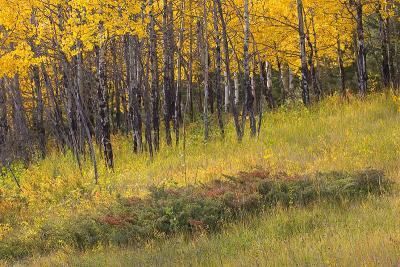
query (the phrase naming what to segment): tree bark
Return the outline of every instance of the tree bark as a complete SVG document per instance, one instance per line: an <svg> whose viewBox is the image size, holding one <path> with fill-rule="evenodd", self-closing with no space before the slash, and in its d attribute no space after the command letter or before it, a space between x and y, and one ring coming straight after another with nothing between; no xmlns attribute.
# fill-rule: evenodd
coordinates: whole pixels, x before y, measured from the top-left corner
<svg viewBox="0 0 400 267"><path fill-rule="evenodd" d="M170 146L172 145L172 140L171 135L170 124L171 118L170 107L172 103L171 98L171 91L172 89L170 85L172 77L170 77L171 72L170 69L170 55L171 51L170 42L169 26L168 24L173 22L169 22L169 5L167 0L163 0L163 60L163 86L164 98L163 109L164 121L166 140L167 145Z"/></svg>
<svg viewBox="0 0 400 267"><path fill-rule="evenodd" d="M99 110L100 122L100 129L101 143L105 159L106 166L112 170L114 166L113 153L111 141L111 134L109 117L107 105L109 98L107 87L106 74L106 44L103 43L96 47L97 60L98 89L97 93L98 97ZM101 22L100 29L100 33L103 34L103 26Z"/></svg>
<svg viewBox="0 0 400 267"><path fill-rule="evenodd" d="M249 52L250 25L249 10L249 0L244 0L244 18L245 22L244 33L244 57L243 61L244 69L244 75L245 97L244 110L242 122L242 129L244 129L244 123L246 119L247 114L249 115L251 134L253 138L256 134L256 124L254 112L254 97L252 93L251 87L250 74L250 68L249 63L250 59Z"/></svg>
<svg viewBox="0 0 400 267"><path fill-rule="evenodd" d="M381 52L382 56L381 71L382 83L385 88L388 88L390 85L390 76L389 55L388 33L387 24L386 22L383 18L381 12L382 12L382 8L380 3L379 0L377 4L377 8L376 12L378 16L379 28L379 32L381 43Z"/></svg>
<svg viewBox="0 0 400 267"><path fill-rule="evenodd" d="M356 0L355 4L356 12L356 18L357 28L356 32L357 42L357 64L359 84L359 90L362 97L365 97L368 89L367 84L368 79L366 59L366 53L364 36L363 17L363 5L361 0Z"/></svg>
<svg viewBox="0 0 400 267"><path fill-rule="evenodd" d="M7 137L9 126L8 128L7 111L8 113L7 106L7 97L4 79L0 79L0 149L1 151L1 147L5 144L6 140L6 135Z"/></svg>
<svg viewBox="0 0 400 267"><path fill-rule="evenodd" d="M230 62L229 49L226 24L223 13L221 2L221 0L213 0L217 3L219 16L221 22L222 28L222 35L224 51L225 61L225 68L227 80L227 82L230 94L229 99L230 97L230 103L233 116L236 133L237 137L239 141L242 139L241 129L239 121L237 108L235 104L234 91L234 89L231 80Z"/></svg>
<svg viewBox="0 0 400 267"><path fill-rule="evenodd" d="M180 144L179 143L180 131L179 133L180 125L181 103L180 100L180 93L182 85L182 59L181 54L183 50L184 27L184 23L185 17L184 15L185 1L181 1L181 23L179 33L179 45L178 49L177 70L177 79L175 97L174 121L174 122L176 145Z"/></svg>
<svg viewBox="0 0 400 267"><path fill-rule="evenodd" d="M340 36L338 33L337 40L337 56L338 62L339 72L341 83L341 93L342 97L346 97L346 79L344 65L343 56L343 52L341 46L341 41Z"/></svg>
<svg viewBox="0 0 400 267"><path fill-rule="evenodd" d="M153 135L154 150L159 152L160 144L160 129L159 108L160 104L159 85L158 57L157 54L157 36L155 30L155 20L153 6L153 1L151 0L150 3L150 8L151 8L149 17L150 21L149 29L150 43L149 53L150 53L151 78L151 90L152 114L154 137Z"/></svg>
<svg viewBox="0 0 400 267"><path fill-rule="evenodd" d="M308 75L307 59L306 46L305 40L306 38L304 28L303 6L302 0L297 0L297 9L299 25L298 29L300 42L300 47L301 69L302 75L301 79L302 97L304 105L309 106L310 102L309 92Z"/></svg>
<svg viewBox="0 0 400 267"><path fill-rule="evenodd" d="M41 158L44 159L46 156L46 134L45 130L43 112L44 114L44 106L43 102L42 89L40 77L40 72L39 67L35 65L35 66L32 67L32 72L33 76L34 86L36 101L35 121L35 129L38 136L38 141Z"/></svg>
<svg viewBox="0 0 400 267"><path fill-rule="evenodd" d="M206 0L204 0L203 3L203 22L204 28L203 26L204 36L204 102L203 106L204 134L204 141L207 142L209 138L209 129L208 112L209 90L209 62L208 41L208 32L207 23L208 13L207 4Z"/></svg>
<svg viewBox="0 0 400 267"><path fill-rule="evenodd" d="M213 19L215 39L215 61L216 65L215 76L215 90L217 98L217 109L218 123L220 130L221 136L224 137L224 124L222 115L223 109L223 104L221 88L221 67L222 63L221 56L221 42L218 21L218 16L216 3L214 1L213 6Z"/></svg>

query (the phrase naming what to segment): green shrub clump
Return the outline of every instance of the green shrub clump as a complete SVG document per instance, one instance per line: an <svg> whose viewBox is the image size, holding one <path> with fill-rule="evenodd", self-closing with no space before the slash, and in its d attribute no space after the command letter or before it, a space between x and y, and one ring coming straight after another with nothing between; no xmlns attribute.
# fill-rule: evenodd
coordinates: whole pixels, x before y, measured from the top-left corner
<svg viewBox="0 0 400 267"><path fill-rule="evenodd" d="M116 204L110 207L100 208L96 213L85 216L80 215L71 221L65 222L61 225L45 225L38 234L28 240L20 239L18 235L6 237L0 244L0 258L12 260L19 259L37 254L47 253L65 246L80 250L92 248L98 245L133 245L145 240L158 238L176 233L192 233L198 231L217 231L226 222L232 222L249 213L253 213L279 205L284 207L295 206L303 206L320 201L339 203L345 201L355 201L371 195L380 195L390 190L392 184L384 175L383 171L373 170L368 170L352 174L339 172L319 173L309 177L292 177L285 174L274 176L263 170L249 173L240 173L236 176L214 181L206 185L170 188L161 187L157 188L151 188L151 195L145 199L133 198L119 198Z"/></svg>

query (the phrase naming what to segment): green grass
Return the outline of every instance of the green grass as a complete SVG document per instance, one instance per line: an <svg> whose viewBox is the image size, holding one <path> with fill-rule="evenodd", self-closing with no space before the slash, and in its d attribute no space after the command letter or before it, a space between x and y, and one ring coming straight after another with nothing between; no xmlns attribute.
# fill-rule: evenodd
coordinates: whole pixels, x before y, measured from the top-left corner
<svg viewBox="0 0 400 267"><path fill-rule="evenodd" d="M178 236L172 239L148 243L144 248L102 248L82 254L62 252L47 258L39 258L28 263L32 266L222 266L327 266L398 266L400 262L400 203L398 197L386 197L382 199L372 198L361 203L339 206L319 205L306 209L294 208L289 210L279 209L250 218L238 224L228 225L221 234L202 235L192 240L184 236Z"/></svg>
<svg viewBox="0 0 400 267"><path fill-rule="evenodd" d="M22 193L17 192L10 176L0 181L0 239L6 239L11 235L20 235L28 240L36 237L43 225L66 221L78 214L93 214L100 207L106 207L113 204L119 194L125 197L146 195L148 186L162 184L179 186L205 183L225 175L233 175L240 171L249 171L261 167L274 173L285 172L291 175L299 175L330 171L355 172L371 168L383 170L386 176L398 183L400 179L400 123L399 102L395 97L373 94L363 101L352 99L350 104L343 103L335 96L308 110L300 107L292 109L283 108L266 116L260 137L254 141L247 137L238 145L231 124L224 141L220 139L215 126L211 142L203 144L201 127L195 124L189 126L186 152L181 147L164 148L151 163L147 156L139 156L132 153L129 138L115 137L113 141L116 157L116 168L113 174L101 167L101 186L93 186L93 175L89 162L85 162L82 177L76 167L70 154L64 156L54 153L47 159L24 170L15 168L24 189ZM233 225L227 225L223 233L210 236L205 235L192 239L179 236L169 240L151 242L144 248L104 248L81 255L68 250L45 258L35 255L31 264L52 266L65 264L88 266L106 265L123 266L129 264L146 265L218 265L222 263L226 265L355 265L398 265L400 241L398 217L400 213L398 196L391 196L338 207L325 204L308 208L279 209Z"/></svg>

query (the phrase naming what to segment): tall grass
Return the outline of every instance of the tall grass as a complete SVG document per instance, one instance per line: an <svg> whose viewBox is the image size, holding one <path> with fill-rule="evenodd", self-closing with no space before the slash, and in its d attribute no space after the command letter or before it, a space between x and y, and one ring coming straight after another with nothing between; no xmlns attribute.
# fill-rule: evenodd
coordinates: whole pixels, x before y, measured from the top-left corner
<svg viewBox="0 0 400 267"><path fill-rule="evenodd" d="M309 208L278 209L246 220L238 224L227 225L223 233L210 235L203 235L194 240L189 240L184 236L178 236L172 239L162 241L150 242L143 247L125 249L105 247L81 254L71 253L66 250L45 258L35 258L27 263L31 266L400 266L400 223L398 219L400 212L400 203L398 197L386 197L382 199L372 198L364 202L353 205L349 204L342 206L319 205Z"/></svg>
<svg viewBox="0 0 400 267"><path fill-rule="evenodd" d="M363 100L351 99L350 103L342 103L338 97L329 98L311 109L299 107L291 108L287 107L266 115L260 136L255 139L246 137L241 143L237 143L232 125L228 125L227 135L222 141L217 131L212 133L212 140L206 144L202 141L202 129L200 124L189 124L185 152L182 146L170 148L164 146L152 161L146 156L133 154L130 138L119 136L113 138L116 166L113 173L102 167L100 171L100 185L95 186L92 179L93 175L89 161L84 161L82 176L70 153L64 155L54 152L45 160L31 166L27 169L15 165L15 172L22 185L23 191L19 192L9 174L0 180L0 241L17 234L29 239L38 234L38 230L46 224L69 219L79 214L95 213L98 206L108 206L120 195L125 197L146 195L149 185L171 184L180 185L205 183L223 175L233 175L240 171L248 171L261 167L273 173L283 172L299 175L317 172L342 171L352 172L371 168L383 170L387 176L396 181L400 178L400 131L399 102L396 97L374 94ZM207 251L207 243L224 246L223 239L235 240L235 231L257 233L257 227L232 226L231 232L210 240L204 236L204 243L186 243L174 240L184 249L197 249L205 261L217 256L201 254L201 250ZM243 252L246 244L258 245L257 235L244 241L242 255L246 264L247 260L256 263L255 254ZM141 257L147 255L164 258L164 252L152 248L148 250L140 250L126 256ZM314 210L295 210L287 215L277 214L272 216L295 216L306 217L314 212L323 212L325 208L316 206ZM300 239L284 239L275 241L266 236L268 241L283 249L285 242L295 242L300 247ZM310 254L315 234L303 233L299 235L309 247ZM396 197L379 203L387 210L398 202ZM327 216L338 217L341 221L341 211L327 209ZM364 205L342 216L352 216L357 212L362 213ZM260 225L268 226L269 222L259 218ZM343 231L344 242L353 242ZM373 209L371 202L366 202L367 209ZM337 224L328 220L326 224L333 227ZM171 246L176 248L178 257L180 249L176 246ZM382 233L382 241L387 239ZM361 235L360 240L368 240ZM319 241L327 244L332 241ZM222 261L228 260L220 255ZM367 210L364 217L368 220ZM231 253L238 248L233 247ZM218 266L218 260L213 261ZM354 227L358 226L354 220ZM172 247L167 243L166 247Z"/></svg>

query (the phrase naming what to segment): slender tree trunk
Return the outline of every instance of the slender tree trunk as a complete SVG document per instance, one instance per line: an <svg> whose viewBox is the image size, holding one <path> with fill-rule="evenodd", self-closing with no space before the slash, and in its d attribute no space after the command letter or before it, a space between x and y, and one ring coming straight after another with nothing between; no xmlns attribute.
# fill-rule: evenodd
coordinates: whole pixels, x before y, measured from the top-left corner
<svg viewBox="0 0 400 267"><path fill-rule="evenodd" d="M176 145L180 144L179 143L179 139L180 117L181 111L180 94L182 83L182 64L181 60L182 60L181 54L183 50L184 26L184 22L185 18L184 14L185 2L181 0L181 22L179 34L179 45L178 49L177 70L177 79L175 97L174 121L174 126L176 141Z"/></svg>
<svg viewBox="0 0 400 267"><path fill-rule="evenodd" d="M304 28L303 6L302 0L297 0L297 8L299 24L299 30L298 28L300 40L300 51L301 65L302 75L301 79L302 97L304 105L308 106L310 103L308 77L307 57L305 40L306 38Z"/></svg>
<svg viewBox="0 0 400 267"><path fill-rule="evenodd" d="M93 165L95 182L97 185L99 176L98 174L97 161L93 144L92 135L89 126L88 118L86 116L83 108L82 101L80 93L83 90L81 89L83 76L78 72L77 78L73 80L71 71L69 67L67 59L64 54L62 59L64 78L63 76L65 90L67 91L69 102L75 101L74 102L79 120L83 127L82 132L86 137L89 148L90 157ZM76 135L78 131L77 130L75 114L75 111L72 111L73 106L71 102L69 105L68 111L70 119L70 132L72 136L72 142L77 151L77 139ZM76 152L78 164L80 165L79 158L79 154L80 153ZM82 58L78 60L78 64L83 64Z"/></svg>
<svg viewBox="0 0 400 267"><path fill-rule="evenodd" d="M360 93L362 97L366 96L368 90L367 85L368 78L366 60L366 53L364 36L363 17L363 4L361 0L357 0L355 4L356 6L356 17L357 29L356 33L357 39L357 65L358 69L359 87Z"/></svg>
<svg viewBox="0 0 400 267"><path fill-rule="evenodd" d="M215 44L215 59L216 63L215 78L215 90L217 98L217 107L218 123L220 130L221 136L224 137L224 124L222 115L223 109L222 97L221 86L221 67L222 63L221 56L221 42L218 21L218 16L216 3L214 1L213 6L213 22L214 26Z"/></svg>
<svg viewBox="0 0 400 267"><path fill-rule="evenodd" d="M381 71L382 82L384 87L387 88L390 86L390 76L389 55L388 46L389 48L388 39L387 23L383 18L381 12L381 5L378 0L377 8L376 12L378 16L379 26L379 32L380 36L381 44L382 62Z"/></svg>
<svg viewBox="0 0 400 267"><path fill-rule="evenodd" d="M259 113L258 130L258 134L257 132L258 137L260 136L263 119L263 106L262 95L260 95L259 108ZM258 53L258 62L260 70L260 76L259 74L260 82L261 86L264 86L266 84L265 77L263 74L264 64L261 60L261 59Z"/></svg>
<svg viewBox="0 0 400 267"><path fill-rule="evenodd" d="M203 110L204 122L204 141L207 142L209 138L209 130L208 111L209 89L209 62L208 41L208 32L207 23L208 13L207 4L206 0L204 0L203 3L203 22L204 28L203 26L204 36L204 102L203 106L204 112Z"/></svg>
<svg viewBox="0 0 400 267"><path fill-rule="evenodd" d="M311 25L313 33L313 41L312 45L314 53L315 65L314 70L314 74L315 76L314 81L318 94L319 99L321 99L323 96L323 90L320 77L320 68L319 51L317 43L317 35L315 27L314 14L315 13L312 13L311 20Z"/></svg>
<svg viewBox="0 0 400 267"><path fill-rule="evenodd" d="M122 76L121 69L118 65L117 52L117 42L115 38L114 38L112 42L111 48L112 60L113 58L114 71L113 75L114 77L113 81L114 85L115 95L115 123L117 131L121 130L122 126L122 121L121 100L121 86Z"/></svg>
<svg viewBox="0 0 400 267"><path fill-rule="evenodd" d="M109 99L107 87L106 76L106 44L99 44L101 45L96 47L97 60L98 70L97 68L98 82L98 102L99 106L100 126L101 134L100 132L101 139L101 143L107 167L112 169L114 165L113 158L113 153L111 141L111 134L109 117L107 105ZM101 22L100 28L100 32L103 33L103 25Z"/></svg>
<svg viewBox="0 0 400 267"><path fill-rule="evenodd" d="M146 73L142 62L142 47L138 47L137 52L138 59L139 65L138 64L139 72L141 78L139 83L143 91L143 100L145 115L145 137L148 148L148 151L151 159L153 156L153 146L152 131L152 127L151 123L152 117L151 103L150 94L150 88L148 83L149 71L150 68L148 60L146 65L147 67Z"/></svg>
<svg viewBox="0 0 400 267"><path fill-rule="evenodd" d="M168 146L172 146L172 142L170 126L171 115L170 111L171 101L171 90L170 86L172 77L170 77L171 72L169 68L170 68L170 57L169 53L171 52L170 42L169 27L168 23L173 23L169 21L169 10L168 12L169 6L167 0L163 0L163 57L164 55L163 62L163 83L164 101L163 105L164 119L166 142Z"/></svg>
<svg viewBox="0 0 400 267"><path fill-rule="evenodd" d="M46 134L45 130L43 112L44 114L44 106L43 102L42 89L40 77L40 70L38 66L33 66L32 70L35 92L36 101L35 122L35 129L38 136L39 149L40 151L41 157L43 160L46 156Z"/></svg>
<svg viewBox="0 0 400 267"><path fill-rule="evenodd" d="M227 33L227 29L223 13L221 2L221 0L214 0L217 4L218 7L218 11L222 27L222 35L224 52L225 60L225 69L227 78L227 82L230 94L230 103L233 116L236 133L239 142L242 138L241 130L239 121L237 108L235 104L234 93L234 89L231 81L230 62L229 49Z"/></svg>
<svg viewBox="0 0 400 267"><path fill-rule="evenodd" d="M129 87L129 95L130 111L132 118L132 123L134 143L134 152L143 152L142 131L142 123L140 99L140 89L138 67L138 58L137 56L139 43L136 36L128 36L128 48L129 54L128 56L130 64Z"/></svg>
<svg viewBox="0 0 400 267"><path fill-rule="evenodd" d="M190 13L189 26L189 72L187 94L187 102L186 106L188 106L190 115L190 118L192 122L194 121L194 117L193 98L193 27L192 23L193 19L192 14L192 0L189 0L189 11Z"/></svg>
<svg viewBox="0 0 400 267"><path fill-rule="evenodd" d="M250 62L249 49L250 28L249 7L249 0L244 0L244 18L245 22L244 33L244 74L245 96L245 106L246 106L244 115L244 122L246 119L247 112L248 113L250 121L251 136L255 136L257 131L256 126L256 122L254 112L254 97L251 88L250 71L249 60ZM244 126L241 127L244 128Z"/></svg>
<svg viewBox="0 0 400 267"><path fill-rule="evenodd" d="M234 103L236 107L238 107L240 100L240 87L238 74L236 71L234 74Z"/></svg>
<svg viewBox="0 0 400 267"><path fill-rule="evenodd" d="M155 30L155 20L153 8L153 1L151 0L150 3L150 9L151 7L150 16L149 34L150 38L150 50L149 48L150 55L151 77L151 87L152 109L152 114L154 137L153 136L154 149L155 151L159 151L160 147L160 129L159 108L160 104L159 85L158 79L159 79L158 65L157 46L157 36Z"/></svg>
<svg viewBox="0 0 400 267"><path fill-rule="evenodd" d="M52 109L53 109L52 113L53 113L52 117L54 131L56 134L56 138L60 148L64 150L64 147L68 141L66 135L66 128L64 124L61 107L60 106L55 96L55 94L54 89L47 71L44 63L41 63L41 68L44 84L46 88L46 93L49 100L49 105L53 106ZM72 147L71 143L69 147ZM57 75L57 73L54 74Z"/></svg>
<svg viewBox="0 0 400 267"><path fill-rule="evenodd" d="M4 79L0 79L0 150L3 145L4 145L6 141L6 137L8 133L8 128L7 111L7 96L5 88L5 84Z"/></svg>
<svg viewBox="0 0 400 267"><path fill-rule="evenodd" d="M262 71L262 75L265 75L264 79L265 85L264 95L265 95L268 106L271 110L275 108L276 106L276 102L273 96L272 92L273 88L272 73L272 65L268 62L266 62L265 65L265 74L263 74L263 69L260 71Z"/></svg>
<svg viewBox="0 0 400 267"><path fill-rule="evenodd" d="M341 42L340 35L338 35L337 38L337 54L338 60L339 72L341 83L341 91L342 97L346 97L346 79L344 65L343 56L343 52L341 46Z"/></svg>
<svg viewBox="0 0 400 267"><path fill-rule="evenodd" d="M289 66L288 68L288 82L289 94L290 94L292 99L294 100L295 96L295 90L294 79L294 75L292 70Z"/></svg>
<svg viewBox="0 0 400 267"><path fill-rule="evenodd" d="M286 100L286 95L287 89L286 89L284 73L284 69L281 62L277 56L277 63L279 75L280 84L282 89L281 90L281 96L282 104L285 104Z"/></svg>
<svg viewBox="0 0 400 267"><path fill-rule="evenodd" d="M228 85L229 81L227 79L227 75L225 70L224 72L224 107L226 114L229 110L229 87Z"/></svg>

